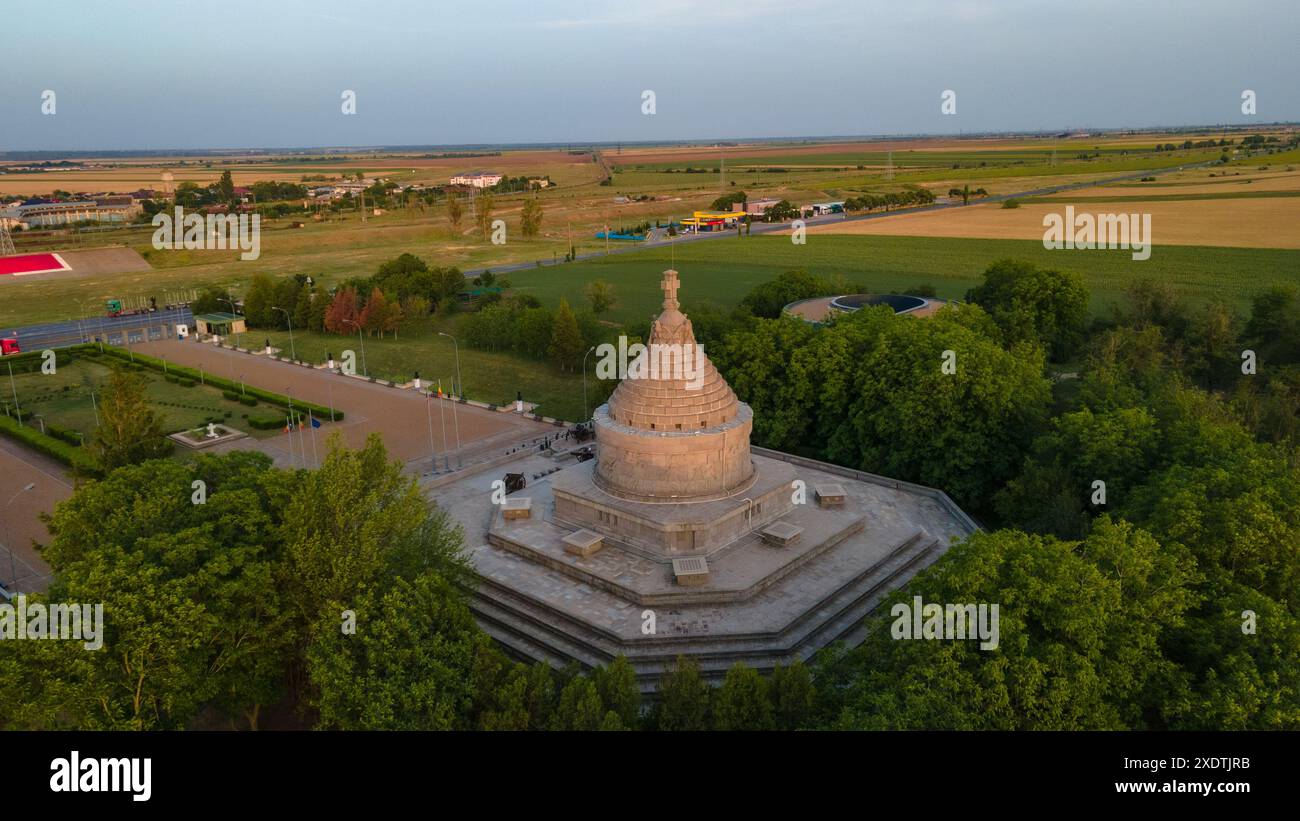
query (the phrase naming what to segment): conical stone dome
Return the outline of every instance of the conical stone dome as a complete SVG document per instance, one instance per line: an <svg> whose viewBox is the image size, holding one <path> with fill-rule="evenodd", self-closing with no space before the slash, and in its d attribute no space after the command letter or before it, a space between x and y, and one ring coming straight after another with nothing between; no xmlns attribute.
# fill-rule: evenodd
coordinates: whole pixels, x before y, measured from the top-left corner
<svg viewBox="0 0 1300 821"><path fill-rule="evenodd" d="M748 443L753 421L750 408L739 400L696 342L690 321L680 310L676 295L679 285L677 271L667 270L663 277L664 309L652 327L647 351L633 363L607 404L597 409L593 418L598 445L595 483L607 492L626 499L688 501L717 499L736 493L752 483L754 471Z"/></svg>

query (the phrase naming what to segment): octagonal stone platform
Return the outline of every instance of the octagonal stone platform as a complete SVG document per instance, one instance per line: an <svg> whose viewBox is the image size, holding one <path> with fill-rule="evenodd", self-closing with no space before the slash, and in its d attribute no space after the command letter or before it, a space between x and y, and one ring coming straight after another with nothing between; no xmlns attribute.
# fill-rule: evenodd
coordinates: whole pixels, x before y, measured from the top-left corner
<svg viewBox="0 0 1300 821"><path fill-rule="evenodd" d="M563 666L574 661L587 668L608 663L620 653L630 660L646 693L683 653L695 657L707 679L719 679L737 659L763 670L808 657L834 640L861 641L863 620L877 602L978 526L944 494L935 490L755 447L755 462L780 462L808 485L839 483L845 491L844 506L798 505L781 520L804 529L798 541L785 548L765 543L759 531L750 533L708 555L709 581L698 588L677 585L670 556L657 557L605 538L603 550L587 557L564 552L564 538L580 528L554 518L554 485L571 487L584 463L571 465L528 486L534 518L507 522L490 499L490 486L498 471L541 472L557 464L545 455L525 454L509 465L440 487L436 499L463 525L478 583L470 604L480 625L514 656ZM655 634L642 633L648 611L654 615Z"/></svg>

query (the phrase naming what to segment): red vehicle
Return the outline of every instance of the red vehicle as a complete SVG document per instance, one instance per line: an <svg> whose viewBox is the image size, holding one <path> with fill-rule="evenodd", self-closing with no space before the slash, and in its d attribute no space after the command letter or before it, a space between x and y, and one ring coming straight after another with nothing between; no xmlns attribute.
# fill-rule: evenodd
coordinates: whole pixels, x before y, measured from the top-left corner
<svg viewBox="0 0 1300 821"><path fill-rule="evenodd" d="M0 355L6 355L15 354L21 352L17 339L0 339Z"/></svg>

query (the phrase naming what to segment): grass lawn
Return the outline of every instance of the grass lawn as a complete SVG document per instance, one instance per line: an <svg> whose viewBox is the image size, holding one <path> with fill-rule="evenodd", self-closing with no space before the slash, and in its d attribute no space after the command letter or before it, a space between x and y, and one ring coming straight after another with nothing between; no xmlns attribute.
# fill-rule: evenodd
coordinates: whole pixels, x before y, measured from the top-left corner
<svg viewBox="0 0 1300 821"><path fill-rule="evenodd" d="M548 362L537 361L509 353L474 350L461 341L459 345L461 374L467 398L499 404L513 402L519 391L528 402L538 403L537 413L575 421L583 417L582 375L563 373ZM402 382L411 380L415 372L450 392L456 373L455 348L451 340L438 335L439 330L454 334L463 316L455 315L448 318L431 319L400 331L398 337L364 337L364 371L375 377ZM355 353L358 372L363 368L363 343L358 337L296 331L293 335L293 344L299 358L317 362L326 362L329 352L338 360L348 349ZM289 334L285 332L249 331L243 338L243 347L260 347L267 338L286 355L290 352ZM588 387L592 400L597 395L593 360L589 362Z"/></svg>
<svg viewBox="0 0 1300 821"><path fill-rule="evenodd" d="M109 378L109 368L98 363L80 359L59 367L55 374L30 373L15 374L11 385L7 373L3 373L4 406L11 406L15 388L19 403L25 413L40 414L46 423L80 432L89 439L96 426L95 409L91 399L92 389L97 398ZM164 431L171 432L200 427L210 417L223 416L234 427L254 437L274 436L278 432L254 430L244 419L244 415L273 416L283 413L263 404L251 407L225 399L220 390L202 385L187 388L167 381L159 374L143 370L139 375L146 380L145 395L154 411L161 416Z"/></svg>

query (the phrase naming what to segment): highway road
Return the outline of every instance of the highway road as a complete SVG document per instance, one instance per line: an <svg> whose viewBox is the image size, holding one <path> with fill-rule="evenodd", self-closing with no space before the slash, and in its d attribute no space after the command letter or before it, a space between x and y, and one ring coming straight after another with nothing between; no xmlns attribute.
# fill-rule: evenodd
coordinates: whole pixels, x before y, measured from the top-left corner
<svg viewBox="0 0 1300 821"><path fill-rule="evenodd" d="M84 342L102 341L114 345L133 344L162 338L165 332L170 335L177 324L193 325L193 315L187 306L176 308L163 308L151 313L116 317L100 316L0 329L0 338L16 338L23 352L70 346Z"/></svg>

